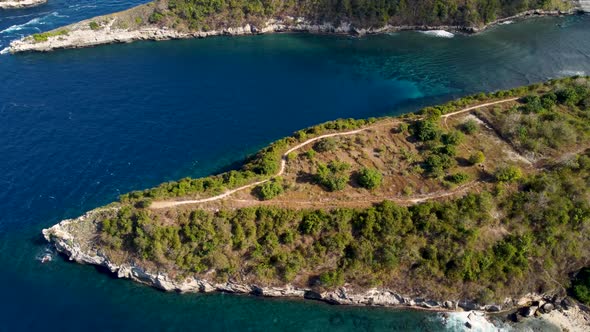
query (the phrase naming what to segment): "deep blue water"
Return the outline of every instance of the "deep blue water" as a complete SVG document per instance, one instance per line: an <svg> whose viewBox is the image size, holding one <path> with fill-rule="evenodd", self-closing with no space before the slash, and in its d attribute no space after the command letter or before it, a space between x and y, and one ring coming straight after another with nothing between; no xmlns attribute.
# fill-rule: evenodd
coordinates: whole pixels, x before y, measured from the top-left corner
<svg viewBox="0 0 590 332"><path fill-rule="evenodd" d="M82 266L57 259L47 265L35 260L47 247L40 237L41 229L116 199L119 194L187 176L203 176L228 168L263 146L302 127L341 117L363 118L414 111L421 106L480 91L491 91L567 75L590 73L590 16L547 18L499 27L480 35L443 39L412 32L358 39L339 36L279 35L162 42L147 42L50 53L0 56L0 281L0 331L31 330L167 330L339 330L436 331L444 328L437 314L369 308L347 308L302 301L261 299L241 296L167 294L123 280L116 280L90 266ZM0 12L0 44L2 48L15 38L108 12L124 9L142 1L49 0L50 4L32 9Z"/></svg>

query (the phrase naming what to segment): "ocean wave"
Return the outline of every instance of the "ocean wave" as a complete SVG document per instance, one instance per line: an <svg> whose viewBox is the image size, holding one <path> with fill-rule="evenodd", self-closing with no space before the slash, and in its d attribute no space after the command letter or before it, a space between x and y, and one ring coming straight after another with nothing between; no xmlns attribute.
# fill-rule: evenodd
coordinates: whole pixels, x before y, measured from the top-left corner
<svg viewBox="0 0 590 332"><path fill-rule="evenodd" d="M500 22L499 25L507 25L512 24L515 22L511 20L507 20L507 21Z"/></svg>
<svg viewBox="0 0 590 332"><path fill-rule="evenodd" d="M420 31L420 33L425 34L431 36L443 38L452 38L455 36L454 34L444 30L431 30L427 31Z"/></svg>
<svg viewBox="0 0 590 332"><path fill-rule="evenodd" d="M586 72L585 71L577 70L563 70L559 72L560 77L561 76L586 76Z"/></svg>
<svg viewBox="0 0 590 332"><path fill-rule="evenodd" d="M447 331L461 331L484 332L496 332L511 331L510 327L504 326L497 326L488 320L486 316L483 312L472 311L468 312L460 312L444 313L440 315L440 318Z"/></svg>
<svg viewBox="0 0 590 332"><path fill-rule="evenodd" d="M67 8L71 9L75 11L78 11L84 9L91 8L95 8L98 6L94 5L82 5L76 4L78 5L72 5Z"/></svg>
<svg viewBox="0 0 590 332"><path fill-rule="evenodd" d="M47 12L33 13L24 15L20 15L4 17L3 19L10 20L14 19L30 17L33 16L37 16L47 14L52 12L50 11L45 11Z"/></svg>
<svg viewBox="0 0 590 332"><path fill-rule="evenodd" d="M41 30L36 26L44 25L48 24L52 18L66 18L70 16L65 15L61 15L56 11L49 14L45 16L35 18L25 23L17 25L13 25L1 31L0 30L0 34L4 34L11 33L27 29L31 29L39 31Z"/></svg>

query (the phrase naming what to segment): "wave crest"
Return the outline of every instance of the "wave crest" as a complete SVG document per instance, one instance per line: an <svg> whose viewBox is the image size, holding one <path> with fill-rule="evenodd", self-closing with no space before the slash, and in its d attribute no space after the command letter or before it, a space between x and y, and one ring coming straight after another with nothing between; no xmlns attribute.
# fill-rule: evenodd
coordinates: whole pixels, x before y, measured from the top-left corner
<svg viewBox="0 0 590 332"><path fill-rule="evenodd" d="M45 16L39 17L32 19L25 23L11 26L1 31L0 30L0 34L6 34L23 30L28 29L32 30L41 31L41 29L37 26L45 25L49 23L52 18L64 18L69 16L64 15L60 15L57 11L49 14Z"/></svg>
<svg viewBox="0 0 590 332"><path fill-rule="evenodd" d="M420 33L431 36L435 37L446 38L453 38L455 35L453 33L443 30L430 30L426 31L420 31Z"/></svg>

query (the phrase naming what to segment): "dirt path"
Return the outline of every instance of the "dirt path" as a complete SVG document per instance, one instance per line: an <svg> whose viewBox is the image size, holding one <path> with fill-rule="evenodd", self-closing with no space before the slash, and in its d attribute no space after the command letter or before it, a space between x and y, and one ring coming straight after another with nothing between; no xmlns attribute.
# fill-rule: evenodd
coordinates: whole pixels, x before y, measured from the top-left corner
<svg viewBox="0 0 590 332"><path fill-rule="evenodd" d="M440 191L406 198L382 196L375 196L365 199L356 199L348 201L336 200L279 200L275 199L268 201L260 201L256 199L240 199L232 198L228 200L237 203L239 208L257 205L269 205L284 204L295 205L299 208L350 207L359 207L382 202L386 200L401 205L411 205L427 201L432 199L436 199L458 195L466 192L480 183L480 181L473 181L456 188L451 191Z"/></svg>
<svg viewBox="0 0 590 332"><path fill-rule="evenodd" d="M263 180L230 190L222 194L208 198L192 200L172 201L154 201L149 208L156 209L168 208L181 205L205 203L223 199L228 197L237 192L258 186L271 180L269 179ZM280 176L284 174L286 167L287 158L289 154L310 144L325 138L352 135L381 126L390 125L394 125L400 121L393 121L385 124L383 123L351 131L327 134L312 138L289 149L282 155L280 169L273 177ZM446 120L449 117L468 112L480 108L508 102L514 101L520 98L516 97L482 104L470 107L443 115L441 118ZM455 190L456 191L443 193L438 195L422 197L418 197L404 201L408 203L417 203L432 199L445 197L456 194L459 191Z"/></svg>
<svg viewBox="0 0 590 332"><path fill-rule="evenodd" d="M445 127L446 125L446 119L449 117L468 112L481 108L489 106L491 106L504 103L518 100L521 97L515 97L513 98L505 99L493 102L485 103L483 104L470 107L457 111L445 114L441 116L444 122Z"/></svg>

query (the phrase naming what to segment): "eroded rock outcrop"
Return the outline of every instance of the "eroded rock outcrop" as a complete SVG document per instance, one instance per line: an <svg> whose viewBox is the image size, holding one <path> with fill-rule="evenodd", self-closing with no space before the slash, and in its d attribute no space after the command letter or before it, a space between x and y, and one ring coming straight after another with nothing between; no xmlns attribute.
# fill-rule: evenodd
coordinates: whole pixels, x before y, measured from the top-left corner
<svg viewBox="0 0 590 332"><path fill-rule="evenodd" d="M81 48L114 43L127 43L142 40L152 40L156 41L176 39L203 38L212 36L227 35L234 36L286 32L295 32L362 35L411 30L425 31L434 30L440 30L469 33L474 33L482 31L490 27L507 21L537 16L555 16L573 14L576 10L564 12L556 11L531 10L492 22L484 27L456 26L438 26L416 25L394 26L389 25L368 28L356 27L347 22L343 22L337 25L329 22L318 24L309 21L304 18L285 17L284 19L271 19L261 26L256 26L248 24L240 27L230 27L219 30L197 31L190 32L177 30L167 27L162 27L151 24L144 24L136 28L122 28L116 14L98 17L70 25L54 31L59 33L50 33L42 38L36 38L29 36L12 42L2 53L41 52L70 48ZM99 24L95 22L103 22Z"/></svg>
<svg viewBox="0 0 590 332"><path fill-rule="evenodd" d="M117 208L104 208L91 211L78 218L65 220L50 228L43 230L43 235L60 252L67 256L71 260L84 264L90 264L104 267L119 278L125 278L167 291L172 291L184 293L205 293L214 291L272 297L289 297L311 299L335 304L372 306L407 307L445 311L478 311L497 312L519 307L526 308L534 314L540 306L548 312L554 308L545 295L530 294L516 300L506 299L502 305L495 304L483 305L468 300L449 300L440 302L430 299L404 296L391 290L374 288L361 291L342 287L332 291L319 292L309 288L302 288L287 284L281 287L266 287L253 284L245 284L232 281L218 283L195 277L189 277L181 280L170 277L165 271L149 271L131 262L123 264L117 264L111 261L108 257L94 241L98 230L97 221L101 219L101 214Z"/></svg>

